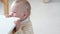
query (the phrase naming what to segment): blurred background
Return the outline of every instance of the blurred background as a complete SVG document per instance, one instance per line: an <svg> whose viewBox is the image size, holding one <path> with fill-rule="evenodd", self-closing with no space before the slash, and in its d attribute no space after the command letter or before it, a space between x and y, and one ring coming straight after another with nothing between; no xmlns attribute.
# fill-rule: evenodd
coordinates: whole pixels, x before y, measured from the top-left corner
<svg viewBox="0 0 60 34"><path fill-rule="evenodd" d="M31 17L30 15L31 19L30 17L31 20L34 33L35 34L60 34L60 0L50 0L49 2L45 3L42 2L42 0L28 0L30 3L32 8L31 9ZM4 10L3 9L3 5L4 4L0 3L0 13L1 15L5 12L3 12ZM9 0L9 8L11 5L11 3L15 0Z"/></svg>

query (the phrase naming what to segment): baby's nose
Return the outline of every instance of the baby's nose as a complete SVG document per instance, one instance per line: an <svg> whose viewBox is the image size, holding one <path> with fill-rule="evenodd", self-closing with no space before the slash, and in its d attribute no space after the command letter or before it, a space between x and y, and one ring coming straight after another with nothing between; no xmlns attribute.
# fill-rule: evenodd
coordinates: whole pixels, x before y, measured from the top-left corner
<svg viewBox="0 0 60 34"><path fill-rule="evenodd" d="M13 12L10 12L9 15L11 17L13 17Z"/></svg>
<svg viewBox="0 0 60 34"><path fill-rule="evenodd" d="M12 16L15 17L16 15L16 13L13 13Z"/></svg>

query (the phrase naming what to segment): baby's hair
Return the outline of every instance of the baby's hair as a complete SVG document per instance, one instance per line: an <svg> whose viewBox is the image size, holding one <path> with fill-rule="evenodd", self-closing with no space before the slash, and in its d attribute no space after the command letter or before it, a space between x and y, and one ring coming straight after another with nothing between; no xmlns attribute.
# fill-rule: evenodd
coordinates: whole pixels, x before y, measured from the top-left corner
<svg viewBox="0 0 60 34"><path fill-rule="evenodd" d="M14 0L17 2L24 1L28 1L26 0Z"/></svg>
<svg viewBox="0 0 60 34"><path fill-rule="evenodd" d="M16 0L15 3L20 3L20 7L17 9L19 9L23 12L24 11L26 11L30 13L31 9L30 3L26 0Z"/></svg>

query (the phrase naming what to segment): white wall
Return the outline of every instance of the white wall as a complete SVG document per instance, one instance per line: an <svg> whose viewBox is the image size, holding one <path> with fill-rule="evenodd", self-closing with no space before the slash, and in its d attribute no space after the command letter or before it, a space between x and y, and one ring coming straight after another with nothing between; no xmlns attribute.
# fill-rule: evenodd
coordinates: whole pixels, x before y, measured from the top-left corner
<svg viewBox="0 0 60 34"><path fill-rule="evenodd" d="M38 0L36 1L31 1L32 8L31 19L33 26L34 30L34 34L60 34L60 1L58 0L50 1L52 2L44 4L42 3Z"/></svg>
<svg viewBox="0 0 60 34"><path fill-rule="evenodd" d="M29 0L30 3L31 3L31 6L32 6L32 10L31 10L31 21L32 21L33 29L34 30L34 34L60 34L60 0L53 0L50 3L43 4L41 1L41 0ZM3 12L1 13L2 14ZM0 7L1 7L1 6ZM1 9L1 8L0 9ZM0 11L1 11L1 10Z"/></svg>

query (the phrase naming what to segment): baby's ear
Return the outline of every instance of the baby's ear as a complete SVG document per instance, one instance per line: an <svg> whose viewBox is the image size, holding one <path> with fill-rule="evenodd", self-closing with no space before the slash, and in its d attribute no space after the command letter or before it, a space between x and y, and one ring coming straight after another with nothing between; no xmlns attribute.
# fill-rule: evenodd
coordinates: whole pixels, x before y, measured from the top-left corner
<svg viewBox="0 0 60 34"><path fill-rule="evenodd" d="M28 16L28 13L24 13L23 18L24 21Z"/></svg>

